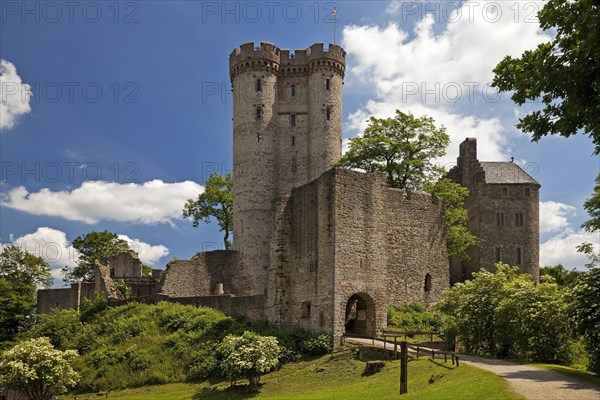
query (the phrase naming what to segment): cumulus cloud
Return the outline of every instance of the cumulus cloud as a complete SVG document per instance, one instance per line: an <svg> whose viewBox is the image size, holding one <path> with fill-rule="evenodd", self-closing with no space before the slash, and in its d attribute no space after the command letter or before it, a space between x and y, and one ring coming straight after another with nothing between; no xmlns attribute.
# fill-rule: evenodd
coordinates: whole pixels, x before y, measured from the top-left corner
<svg viewBox="0 0 600 400"><path fill-rule="evenodd" d="M152 245L135 238L133 239L125 235L120 234L118 237L123 240L127 241L131 249L138 253L141 261L145 264L153 266L163 257L169 254L169 250L166 246L162 245Z"/></svg>
<svg viewBox="0 0 600 400"><path fill-rule="evenodd" d="M433 15L426 11L433 6L444 7L446 2L428 3L410 2L412 16L423 17L416 23L412 34L404 30L399 22L390 22L386 26L348 25L343 30L343 45L348 54L347 84L351 88L372 89L375 97L350 114L345 128L356 133L364 131L366 116L389 117L398 109L418 115L426 114L433 117L438 124L446 126L452 141L447 158L441 163L454 162L458 152L458 144L468 136L478 138L480 159L495 160L503 158L502 147L506 142L504 126L497 117L484 116L497 105L497 93L489 87L494 66L507 54L515 56L551 38L540 30L537 23L524 23L524 16L529 14L519 5L510 9L512 4L493 2L466 2ZM387 12L392 14L404 9L405 2L393 1L388 5ZM531 3L541 8L541 3ZM521 8L518 16L515 8Z"/></svg>
<svg viewBox="0 0 600 400"><path fill-rule="evenodd" d="M72 191L55 191L45 188L31 194L24 186L14 188L1 198L0 205L35 215L55 216L75 221L79 221L90 224L94 224L102 220L110 220L122 222L134 222L147 224L160 223L173 223L174 219L181 218L181 212L183 205L187 199L196 197L204 191L203 187L193 181L187 181L175 183L166 183L161 180L154 180L139 184L130 183L124 184L114 182L96 181L88 181Z"/></svg>
<svg viewBox="0 0 600 400"><path fill-rule="evenodd" d="M47 227L39 227L35 232L13 239L11 244L18 246L23 250L42 258L50 265L52 276L57 283L62 280L61 269L66 266L73 268L77 265L79 254L72 246L65 233L62 231ZM153 245L136 238L130 238L129 236L120 234L118 237L128 242L130 248L138 253L141 261L148 265L155 266L158 261L163 257L169 254L169 249L163 245Z"/></svg>
<svg viewBox="0 0 600 400"><path fill-rule="evenodd" d="M581 230L577 231L567 228L565 232L555 236L540 245L540 265L545 266L551 266L561 264L568 269L576 268L582 270L588 261L585 255L576 251L576 246L586 242L594 244L595 252L600 252L600 238L598 234L592 234Z"/></svg>
<svg viewBox="0 0 600 400"><path fill-rule="evenodd" d="M31 112L30 101L32 94L30 85L22 81L21 77L17 74L17 70L14 64L3 59L0 59L0 130L3 130L12 128L20 116Z"/></svg>
<svg viewBox="0 0 600 400"><path fill-rule="evenodd" d="M544 202L540 202L540 233L561 231L570 226L566 216L570 215L574 215L576 211L576 208L572 206L558 202L550 201L546 201Z"/></svg>

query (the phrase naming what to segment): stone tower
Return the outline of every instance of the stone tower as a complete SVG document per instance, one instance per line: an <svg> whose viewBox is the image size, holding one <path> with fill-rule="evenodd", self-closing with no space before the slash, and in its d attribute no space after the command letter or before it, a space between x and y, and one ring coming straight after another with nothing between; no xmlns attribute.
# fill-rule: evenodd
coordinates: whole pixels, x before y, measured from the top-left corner
<svg viewBox="0 0 600 400"><path fill-rule="evenodd" d="M240 252L241 270L247 283L246 295L263 294L267 285L274 203L278 197L289 195L292 190L317 178L341 157L342 125L342 87L345 68L345 50L331 43L326 51L322 43L317 43L304 50L281 50L271 43L263 42L257 47L250 41L233 50L229 59L230 77L234 93L233 128L234 193L233 220L234 247Z"/></svg>
<svg viewBox="0 0 600 400"><path fill-rule="evenodd" d="M452 284L471 278L481 267L493 272L495 263L501 262L520 267L521 272L533 275L535 280L539 280L539 194L540 184L536 181L514 162L480 162L477 157L477 142L475 138L468 138L460 144L459 155L456 166L449 171L448 177L469 189L470 193L465 200L465 207L469 214L468 229L480 239L480 245L468 248L469 261L462 261L453 257L450 263L450 280Z"/></svg>

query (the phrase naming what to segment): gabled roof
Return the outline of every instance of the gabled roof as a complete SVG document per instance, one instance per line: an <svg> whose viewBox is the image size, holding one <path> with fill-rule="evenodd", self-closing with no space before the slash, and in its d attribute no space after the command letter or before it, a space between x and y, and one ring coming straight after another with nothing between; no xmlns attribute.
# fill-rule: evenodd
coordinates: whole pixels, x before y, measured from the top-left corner
<svg viewBox="0 0 600 400"><path fill-rule="evenodd" d="M516 164L512 162L479 162L485 173L485 182L491 184L535 184L539 186L539 183L528 174L520 167Z"/></svg>

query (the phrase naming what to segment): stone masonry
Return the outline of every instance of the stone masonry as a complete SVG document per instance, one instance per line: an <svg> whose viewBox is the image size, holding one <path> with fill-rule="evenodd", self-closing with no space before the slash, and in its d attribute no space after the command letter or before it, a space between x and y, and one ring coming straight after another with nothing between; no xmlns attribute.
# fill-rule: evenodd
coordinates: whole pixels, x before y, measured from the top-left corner
<svg viewBox="0 0 600 400"><path fill-rule="evenodd" d="M135 253L124 253L98 263L95 283L78 284L66 289L39 291L38 310L46 313L52 308L77 308L83 299L91 297L94 289L116 302L122 301L114 286L121 280L132 289L133 296L139 301L153 302L164 300L216 308L230 314L266 320L283 327L301 327L315 332L324 331L338 338L345 333L371 336L387 326L387 306L417 302L428 304L439 300L449 284L467 279L481 266L490 269L498 259L522 267L523 271L538 276L538 205L540 185L514 163L492 163L477 161L475 138L461 143L457 166L450 171L449 177L471 190L466 202L469 229L481 238L481 245L469 249L470 261L449 260L445 242L443 200L436 201L427 193L413 192L407 198L402 191L387 187L385 175L364 173L331 167L341 156L342 124L342 89L345 66L345 51L332 43L326 50L321 42L293 53L265 42L256 47L251 41L232 51L229 60L230 76L234 94L233 117L234 198L233 217L234 250L198 253L189 260L172 260L165 271L154 270L151 278L141 276L141 263Z"/></svg>

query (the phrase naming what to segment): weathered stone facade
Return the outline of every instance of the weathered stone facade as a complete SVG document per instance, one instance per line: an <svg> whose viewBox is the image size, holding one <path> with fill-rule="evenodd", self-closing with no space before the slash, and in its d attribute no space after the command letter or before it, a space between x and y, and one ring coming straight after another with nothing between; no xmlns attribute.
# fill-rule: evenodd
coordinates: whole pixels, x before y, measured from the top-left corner
<svg viewBox="0 0 600 400"><path fill-rule="evenodd" d="M480 244L468 249L469 261L463 261L452 258L450 277L452 284L471 278L471 274L482 268L493 271L495 263L499 261L520 267L521 272L533 275L535 280L539 280L539 194L540 184L514 162L480 162L477 158L477 143L475 138L468 138L461 144L456 166L449 171L449 178L469 189L470 193L465 202L465 206L469 214L468 229L480 239Z"/></svg>
<svg viewBox="0 0 600 400"><path fill-rule="evenodd" d="M450 177L471 190L465 204L469 211L469 229L482 239L482 246L470 249L471 261L464 263L453 260L450 269L445 240L443 201L434 201L427 193L413 192L407 199L401 191L387 186L385 175L330 168L341 157L342 91L346 54L339 46L330 44L327 52L321 43L292 54L263 41L258 48L247 42L230 55L229 63L234 95L233 125L234 145L234 250L198 253L189 260L171 260L163 274L155 271L151 278L141 277L141 263L134 253L124 253L97 264L95 289L117 302L122 300L116 290L116 279L122 279L131 289L137 300L152 302L163 300L213 307L230 314L268 320L281 326L328 332L337 337L347 332L371 336L387 326L387 306L415 302L429 304L438 300L450 283L464 280L481 265L491 269L498 247L503 261L522 265L524 270L537 276L538 250L538 184L513 163L482 163L477 160L475 139L468 139L461 146L457 166L450 171ZM87 285L66 289L64 296L40 291L38 308L46 312L51 308L75 308L83 298L92 296ZM504 213L502 226L493 226L500 213Z"/></svg>

